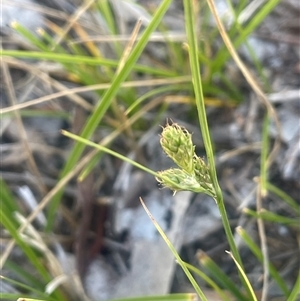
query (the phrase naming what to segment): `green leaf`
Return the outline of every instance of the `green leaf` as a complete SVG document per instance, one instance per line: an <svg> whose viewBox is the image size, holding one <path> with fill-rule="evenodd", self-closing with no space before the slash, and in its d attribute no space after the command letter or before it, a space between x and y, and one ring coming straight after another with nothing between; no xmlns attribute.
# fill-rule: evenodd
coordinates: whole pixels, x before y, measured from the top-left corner
<svg viewBox="0 0 300 301"><path fill-rule="evenodd" d="M248 292L248 296L254 301L257 301L257 299L251 284L244 270L239 264L238 262L234 257L231 252L226 251L231 257L234 261L240 272L243 278L245 283L247 284L246 288Z"/></svg>
<svg viewBox="0 0 300 301"><path fill-rule="evenodd" d="M260 218L266 221L273 222L290 225L295 225L295 226L299 225L299 219L297 218L291 218L283 216L280 215L269 211L264 209L262 209L260 213L258 213L255 211L246 208L242 211L245 213L256 218Z"/></svg>
<svg viewBox="0 0 300 301"><path fill-rule="evenodd" d="M206 268L209 273L212 277L220 286L229 291L240 301L248 301L248 298L242 294L240 289L219 267L212 259L203 252L199 252L197 257L199 261L200 264L205 268Z"/></svg>
<svg viewBox="0 0 300 301"><path fill-rule="evenodd" d="M300 294L300 273L298 273L298 276L293 288L287 300L288 301L294 301L299 300Z"/></svg>
<svg viewBox="0 0 300 301"><path fill-rule="evenodd" d="M23 51L17 50L0 50L0 56L8 56L22 58L29 58L43 60L50 60L55 62L73 64L85 64L93 66L101 66L118 67L119 61L112 60L105 58L98 58L87 56L78 55L46 52ZM132 69L139 72L168 77L174 77L178 75L173 72L166 70L135 64L134 66L131 66ZM128 70L128 64L125 69Z"/></svg>
<svg viewBox="0 0 300 301"><path fill-rule="evenodd" d="M263 262L263 256L262 252L260 248L247 233L245 230L238 226L237 231L237 232L242 238L252 252L261 263ZM272 277L277 283L286 297L288 296L289 292L288 288L282 277L280 275L272 263L269 263L269 268L270 274Z"/></svg>

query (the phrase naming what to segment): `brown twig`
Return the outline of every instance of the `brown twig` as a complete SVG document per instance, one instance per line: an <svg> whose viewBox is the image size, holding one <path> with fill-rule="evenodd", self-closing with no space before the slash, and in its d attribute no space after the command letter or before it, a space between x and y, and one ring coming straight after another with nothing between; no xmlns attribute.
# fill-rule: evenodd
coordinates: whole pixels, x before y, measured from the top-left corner
<svg viewBox="0 0 300 301"><path fill-rule="evenodd" d="M19 137L22 142L24 149L27 154L27 158L28 166L31 171L37 178L39 183L38 188L43 195L46 191L46 188L43 182L42 182L40 173L36 163L34 159L32 151L29 145L28 140L27 134L21 117L18 111L15 111L15 116L17 124L18 129ZM10 74L9 69L6 63L2 61L2 68L4 77L4 81L6 85L6 88L9 99L12 106L13 106L17 103L16 98L15 91L12 83L12 79Z"/></svg>

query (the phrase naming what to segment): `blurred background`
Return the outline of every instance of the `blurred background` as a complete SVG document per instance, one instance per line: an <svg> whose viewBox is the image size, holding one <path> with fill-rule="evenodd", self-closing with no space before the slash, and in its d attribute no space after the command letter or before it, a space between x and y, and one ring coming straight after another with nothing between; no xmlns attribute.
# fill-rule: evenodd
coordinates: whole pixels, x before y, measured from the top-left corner
<svg viewBox="0 0 300 301"><path fill-rule="evenodd" d="M140 204L139 197L143 198L148 208L185 261L202 270L235 300L239 300L232 287L240 288L235 264L225 251L229 249L218 209L213 199L205 195L186 192L173 193L160 187L153 176L113 156L76 143L60 133L64 129L98 143L155 171L173 167L172 161L164 154L159 142L162 126L174 122L186 128L192 135L197 155L206 158L194 97L188 50L183 2L178 0L171 1L168 9L142 49L143 33L150 25L163 1L96 0L90 1L58 0L3 0L1 6L1 130L0 134L1 222L1 264L3 277L0 287L4 300L13 300L25 296L47 300L103 300L175 293L194 293L193 288ZM263 266L261 262L261 239L257 226L257 194L261 172L261 159L263 151L270 152L279 144L267 165L268 192L263 199L265 233L269 259L272 265L269 281L268 300L285 300L295 284L299 271L300 101L299 0L268 1L235 1L215 0L215 6L231 40L248 70L255 78L274 110L270 122L266 124L266 110L232 59L221 38L214 19L205 1L194 1L194 8L202 83L209 127L215 153L216 166L228 216L246 272L259 299L263 284ZM196 275L196 280L212 300L223 300L203 276ZM236 228L246 232L253 244L249 243L236 232ZM117 74L124 74L124 79L116 86ZM233 282L233 287L221 281L225 276ZM270 142L262 141L264 130ZM219 268L215 273L210 260ZM280 131L274 121L280 122ZM111 91L109 103L107 91Z"/></svg>

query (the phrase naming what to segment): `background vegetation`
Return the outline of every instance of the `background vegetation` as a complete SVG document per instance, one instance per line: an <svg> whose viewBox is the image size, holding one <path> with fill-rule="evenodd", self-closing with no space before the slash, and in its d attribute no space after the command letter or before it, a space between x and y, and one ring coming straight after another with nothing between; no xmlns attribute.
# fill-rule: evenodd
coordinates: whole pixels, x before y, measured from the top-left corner
<svg viewBox="0 0 300 301"><path fill-rule="evenodd" d="M123 44L115 8L110 1L86 1L73 15L69 16L64 26L48 21L47 28L33 32L16 21L10 25L22 40L23 46L16 49L5 47L1 52L3 62L2 70L6 93L9 104L2 108L1 121L14 120L26 159L22 164L37 184L36 195L38 202L30 212L17 196L10 181L1 177L1 199L0 218L2 226L1 267L5 273L1 277L3 282L14 288L13 292L3 291L0 296L4 300L15 300L19 298L33 298L41 300L88 300L78 278L67 280L59 257L59 245L50 241L54 233L59 234L64 223L57 220L57 211L66 210L63 219L67 220L68 208L64 198L66 185L74 179L82 183L102 164L105 152L130 163L157 177L164 183L162 175L137 161L127 159L125 153L136 148L138 139L150 128L159 126L179 105L185 107L186 122L198 126L203 138L207 168L213 193L204 188L204 192L214 197L221 216L233 262L237 266L236 273L238 281L233 280L231 275L226 275L210 257L203 253L199 257L199 266L194 266L183 261L158 224L153 220L154 224L167 243L201 300L210 300L195 279L201 279L214 290L221 300L268 300L270 280L275 281L280 289L282 300L297 300L300 289L300 273L294 280L292 287L268 257L267 225L282 224L299 234L299 202L271 182L269 174L280 149L280 124L276 111L266 95L272 89L262 64L256 57L255 50L250 48L248 38L280 2L275 0L266 1L246 21L242 21L248 1L227 1L233 18L221 20L213 1L183 1L185 36L172 35L165 21L165 16L176 1L163 0L149 12L138 6L148 19L138 20ZM263 123L260 129L261 146L259 170L256 175L256 208L247 209L242 213L257 220L259 239L255 239L240 226L237 230L237 234L262 266L262 289L259 293L253 289L234 239L223 196L218 180L214 157L214 143L211 139L210 131L206 116L206 109L216 108L220 111L237 107L245 101L245 96L251 89L262 106ZM71 138L78 140L70 146L70 139L61 135L61 148L68 145L62 161L55 161L55 167L59 172L51 189L44 181L42 174L52 174L40 166L26 133L25 118L39 117L43 120L58 118L68 124L67 130L78 135ZM18 104L10 69L16 68L38 77L56 92ZM108 43L100 46L90 34L89 29L76 20L87 10L99 15L106 28ZM274 193L289 210L289 215L264 209L263 204L269 193ZM237 85L227 74L233 60L247 81L247 88ZM242 44L250 52L257 77L243 63L236 51ZM180 300L193 299L196 295L188 293L163 296L143 297L134 300ZM41 62L50 62L62 66L59 76L43 72ZM62 97L68 97L71 101L46 109L42 105ZM26 264L19 265L11 258L16 249L22 252L21 256ZM88 101L81 95L93 91L92 101ZM271 121L275 126L276 135L270 138ZM193 188L180 187L174 190L190 190L199 193ZM156 45L161 45L162 51L155 54ZM73 87L68 86L65 82L72 83ZM7 171L3 164L3 175ZM120 147L119 142L126 142ZM72 136L65 131L64 135ZM222 23L226 22L226 30Z"/></svg>

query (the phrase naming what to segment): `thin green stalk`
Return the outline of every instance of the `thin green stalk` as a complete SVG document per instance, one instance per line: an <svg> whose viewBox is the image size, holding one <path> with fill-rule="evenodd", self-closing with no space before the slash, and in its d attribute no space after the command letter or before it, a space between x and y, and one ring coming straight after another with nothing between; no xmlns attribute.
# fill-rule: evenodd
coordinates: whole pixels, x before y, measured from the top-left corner
<svg viewBox="0 0 300 301"><path fill-rule="evenodd" d="M47 51L41 52L34 51L12 50L0 49L0 57L7 56L15 57L20 58L30 58L44 60L50 60L56 62L74 64L85 64L94 66L118 67L119 61L103 58L94 57L79 55L58 53L46 52ZM142 73L146 73L159 76L166 77L175 77L179 75L169 71L165 69L161 69L155 68L150 67L139 64L135 64L132 68L134 70Z"/></svg>
<svg viewBox="0 0 300 301"><path fill-rule="evenodd" d="M83 144L85 146L89 145L99 150L109 154L124 161L125 162L129 163L138 168L156 177L160 177L158 173L153 171L129 158L118 153L102 145L93 142L76 135L62 129L61 133L66 136L78 142Z"/></svg>
<svg viewBox="0 0 300 301"><path fill-rule="evenodd" d="M109 29L111 35L118 35L117 25L116 24L116 20L112 11L109 1L105 0L106 1L97 1L98 10L104 18ZM122 49L121 44L117 41L116 41L112 44L115 46L115 50L119 57L121 57L122 53Z"/></svg>
<svg viewBox="0 0 300 301"><path fill-rule="evenodd" d="M230 224L227 214L223 198L223 196L220 189L220 193L217 192L217 196L216 200L221 217L226 236L230 247L233 254L235 258L241 267L243 268L243 266L240 255L236 246Z"/></svg>
<svg viewBox="0 0 300 301"><path fill-rule="evenodd" d="M233 45L234 45L236 49L246 40L250 33L251 34L261 23L266 17L276 6L281 0L268 0L270 1L266 1L264 6L255 13L251 19L242 30L235 40L233 41ZM222 69L224 65L228 60L230 56L230 53L225 49L226 47L225 46L220 48L216 56L215 57L212 68L213 73Z"/></svg>
<svg viewBox="0 0 300 301"><path fill-rule="evenodd" d="M27 39L31 44L44 51L49 52L49 50L46 44L40 40L37 36L31 33L28 29L24 27L20 24L18 22L14 21L13 23L12 21L11 27L15 30L21 35Z"/></svg>
<svg viewBox="0 0 300 301"><path fill-rule="evenodd" d="M191 0L184 0L185 21L188 40L188 47L190 60L190 64L195 95L196 103L201 130L203 136L204 144L207 156L208 162L210 166L212 173L212 179L215 187L217 187L218 183L217 179L214 159L211 140L210 137L205 109L205 105L202 87L201 81L200 68L198 58L198 49L196 37L196 32L194 26L195 22L194 21L193 5Z"/></svg>
<svg viewBox="0 0 300 301"><path fill-rule="evenodd" d="M294 210L297 216L300 216L300 205L291 197L285 192L283 191L279 188L272 184L268 182L267 185L267 189L275 194L288 204L292 210Z"/></svg>
<svg viewBox="0 0 300 301"><path fill-rule="evenodd" d="M247 276L244 271L244 270L239 264L231 252L227 252L231 257L234 261L240 272L243 278L247 285L246 288L248 292L248 296L254 301L258 301L257 300L255 293Z"/></svg>
<svg viewBox="0 0 300 301"><path fill-rule="evenodd" d="M259 188L256 207L258 213L261 213L263 209L262 202L267 193L268 166L268 162L267 157L268 159L269 145L269 125L270 119L268 113L266 113L263 124L262 143L262 147L260 167L260 179ZM258 230L263 258L263 283L261 301L267 301L269 282L269 259L267 243L265 227L263 220L260 216L257 220Z"/></svg>
<svg viewBox="0 0 300 301"><path fill-rule="evenodd" d="M85 145L86 146L91 146L99 150L109 154L142 170L152 175L158 179L167 180L169 183L175 185L173 186L178 186L178 183L175 182L166 177L160 173L154 171L138 163L133 160L114 151L102 145L93 142L76 135L62 129L61 133L66 136L72 139Z"/></svg>
<svg viewBox="0 0 300 301"><path fill-rule="evenodd" d="M260 179L261 193L263 198L267 193L268 170L268 162L267 157L268 159L269 145L269 128L270 118L267 112L266 114L263 122L262 145L262 149L260 163Z"/></svg>
<svg viewBox="0 0 300 301"><path fill-rule="evenodd" d="M1 222L5 229L9 232L12 237L20 247L26 256L31 262L32 264L40 274L44 281L49 281L52 279L51 278L47 270L41 263L40 258L37 257L37 255L30 246L24 242L20 235L8 216L5 215L4 212L0 211L0 218Z"/></svg>
<svg viewBox="0 0 300 301"><path fill-rule="evenodd" d="M212 279L204 272L190 264L184 262L185 266L191 271L203 279L207 284L213 288L213 290L219 294L223 301L230 301L229 297Z"/></svg>
<svg viewBox="0 0 300 301"><path fill-rule="evenodd" d="M244 208L243 211L244 213L256 218L259 219L259 218L265 221L271 222L284 224L289 225L295 225L295 226L299 225L299 219L297 218L291 218L287 217L277 214L274 213L265 209L262 209L259 213L256 211L251 210L248 208Z"/></svg>
<svg viewBox="0 0 300 301"><path fill-rule="evenodd" d="M216 200L221 216L226 235L232 252L240 266L243 266L239 253L235 244L234 239L229 222L224 204L223 197L218 181L216 171L212 146L206 115L204 98L203 95L201 80L200 69L198 58L198 48L197 44L194 17L192 0L184 0L185 21L189 47L189 52L191 69L193 81L196 102L201 130L209 166L211 177L216 193Z"/></svg>
<svg viewBox="0 0 300 301"><path fill-rule="evenodd" d="M20 264L10 260L5 261L5 268L10 271L14 273L15 276L16 274L17 279L22 280L23 284L36 289L38 291L44 291L45 286L41 279L37 277L32 275L32 272L29 272L23 267Z"/></svg>
<svg viewBox="0 0 300 301"><path fill-rule="evenodd" d="M295 301L300 299L296 299L300 296L300 273L299 271L298 276L296 282L294 285L294 286L288 299L286 300L289 301Z"/></svg>
<svg viewBox="0 0 300 301"><path fill-rule="evenodd" d="M239 227L237 229L237 233L240 235L251 251L256 257L260 262L263 262L263 256L262 252L260 248L253 240L250 236L243 228ZM272 277L277 283L286 297L288 297L289 291L287 285L274 266L270 261L269 266L270 273Z"/></svg>
<svg viewBox="0 0 300 301"><path fill-rule="evenodd" d="M12 284L15 288L20 288L21 290L30 292L36 297L46 298L46 300L51 301L49 300L54 301L58 299L53 298L46 294L48 293L43 292L43 289L37 289L33 286L31 285L27 285L18 281L9 278L1 275L0 278L0 279ZM1 297L5 299L4 296L3 297L1 293ZM21 295L21 293L17 294L20 295ZM11 299L14 300L16 299ZM23 295L24 297L24 294Z"/></svg>
<svg viewBox="0 0 300 301"><path fill-rule="evenodd" d="M3 225L4 228L9 232L12 237L22 250L26 256L35 268L36 270L39 274L40 278L42 278L44 282L48 282L51 281L51 276L46 268L42 263L42 258L38 257L36 253L23 239L18 231L12 223L9 217L7 216L0 209L0 220ZM65 299L61 291L57 290L56 289L53 293L53 298L55 298L58 300L65 300ZM2 261L2 257L1 256L0 261L1 262Z"/></svg>
<svg viewBox="0 0 300 301"><path fill-rule="evenodd" d="M181 91L187 90L188 88L187 84L184 81L182 84L178 84L174 85L174 84L166 86L159 87L151 90L147 92L138 98L126 109L125 114L127 115L129 114L135 109L144 101L151 97L155 97L157 95L163 95L165 92L176 91L178 90ZM184 87L187 86L186 88Z"/></svg>
<svg viewBox="0 0 300 301"><path fill-rule="evenodd" d="M243 291L241 291L237 284L229 277L228 276L209 256L202 251L198 251L196 255L198 260L198 261L202 267L204 267L206 272L224 289L228 291L234 296L236 300L241 301L248 301L248 300L247 296L245 296Z"/></svg>
<svg viewBox="0 0 300 301"><path fill-rule="evenodd" d="M208 301L206 297L201 289L188 269L185 264L182 260L180 256L177 252L175 248L167 237L162 229L156 221L146 206L141 197L140 199L141 203L147 214L162 237L173 254L176 259L178 263L181 267L188 278L201 300L206 301Z"/></svg>

